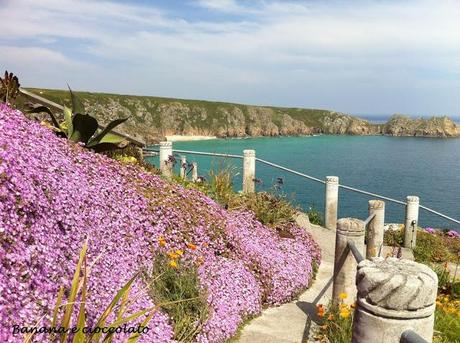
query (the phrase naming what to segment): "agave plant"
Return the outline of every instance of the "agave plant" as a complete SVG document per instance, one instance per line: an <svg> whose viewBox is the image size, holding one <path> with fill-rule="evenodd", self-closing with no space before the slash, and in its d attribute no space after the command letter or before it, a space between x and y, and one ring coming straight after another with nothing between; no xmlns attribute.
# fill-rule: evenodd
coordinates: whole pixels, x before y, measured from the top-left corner
<svg viewBox="0 0 460 343"><path fill-rule="evenodd" d="M107 125L104 129L98 131L99 125L97 119L89 114L85 114L85 109L82 103L76 96L69 87L72 109L64 105L63 112L64 121L60 123L52 112L48 107L40 105L33 108L29 113L36 113L45 112L49 114L55 130L58 135L66 138L70 141L84 143L85 147L92 149L98 152L122 148L126 146L126 139L111 132L117 126L125 122L128 118L122 118L114 120Z"/></svg>
<svg viewBox="0 0 460 343"><path fill-rule="evenodd" d="M19 82L18 77L13 75L13 73L8 73L8 71L5 71L4 75L4 79L0 77L0 97L1 101L5 103L9 103L15 99L19 93L19 89L20 85Z"/></svg>

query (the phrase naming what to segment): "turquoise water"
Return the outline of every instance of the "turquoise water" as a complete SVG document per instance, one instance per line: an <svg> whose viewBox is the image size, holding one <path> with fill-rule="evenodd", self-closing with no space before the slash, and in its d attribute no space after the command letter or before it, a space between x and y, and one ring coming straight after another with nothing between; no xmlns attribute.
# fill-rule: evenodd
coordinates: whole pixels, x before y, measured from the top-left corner
<svg viewBox="0 0 460 343"><path fill-rule="evenodd" d="M407 195L418 195L422 205L432 208L456 219L460 218L460 139L445 139L373 136L324 136L236 139L221 139L202 141L174 143L174 148L178 149L237 154L242 155L243 149L255 149L258 157L322 179L328 175L340 176L340 183L404 201ZM277 177L282 177L284 181L283 191L296 203L305 208L313 205L323 212L324 194L324 185L257 163L255 176L263 182L257 189L267 189L272 187ZM355 217L363 219L367 218L367 202L369 197L340 189L339 194L339 217ZM433 215L421 209L419 222L422 227L431 226L460 230L459 225ZM386 202L386 222L396 222L400 223L404 221L404 206ZM188 161L197 161L199 165L199 175L206 175L211 165L218 166L223 159L197 156L188 156ZM241 160L228 159L224 162L233 164L239 173L235 179L235 189L241 189Z"/></svg>

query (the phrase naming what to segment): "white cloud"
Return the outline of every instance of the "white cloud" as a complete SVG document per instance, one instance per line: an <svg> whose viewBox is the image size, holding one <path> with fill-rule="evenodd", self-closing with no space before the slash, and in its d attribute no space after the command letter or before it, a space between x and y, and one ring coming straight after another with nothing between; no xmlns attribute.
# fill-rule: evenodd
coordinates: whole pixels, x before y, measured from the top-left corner
<svg viewBox="0 0 460 343"><path fill-rule="evenodd" d="M64 72L75 76L78 87L96 90L224 100L293 106L322 107L351 112L427 112L460 113L460 106L452 94L460 90L460 2L451 0L432 0L329 2L314 2L202 0L194 4L223 15L217 19L180 15L169 9L105 2L60 0L13 0L0 7L0 33L0 66L13 64L16 68L31 71L40 69L48 76L47 85L59 87ZM32 76L42 73L33 72L28 81L32 85L41 86L44 79ZM90 68L91 76L84 72ZM85 81L84 74L91 80Z"/></svg>

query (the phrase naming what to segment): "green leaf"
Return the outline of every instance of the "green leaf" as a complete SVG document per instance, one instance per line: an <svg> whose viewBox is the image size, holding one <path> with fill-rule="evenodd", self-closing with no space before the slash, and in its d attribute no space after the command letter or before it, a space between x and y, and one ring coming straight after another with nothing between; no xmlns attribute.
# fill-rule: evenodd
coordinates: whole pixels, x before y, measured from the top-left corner
<svg viewBox="0 0 460 343"><path fill-rule="evenodd" d="M80 253L79 260L77 264L72 282L69 298L68 297L64 315L61 326L65 328L69 328L70 321L73 310L75 300L77 295L80 277L80 273L82 264L85 257L88 245L88 241L86 240ZM66 342L67 338L67 333L64 333L59 340L62 342Z"/></svg>
<svg viewBox="0 0 460 343"><path fill-rule="evenodd" d="M123 144L128 142L126 141L124 141L119 144L109 143L101 143L91 147L95 152L99 153L101 152L124 148L128 144Z"/></svg>
<svg viewBox="0 0 460 343"><path fill-rule="evenodd" d="M78 316L77 325L78 330L74 337L73 343L85 343L85 333L83 333L83 328L85 327L86 317L85 311L87 295L87 268L86 264L87 260L85 255L84 259L83 280L82 292L79 312Z"/></svg>
<svg viewBox="0 0 460 343"><path fill-rule="evenodd" d="M117 320L110 324L110 327L118 327L123 325L124 324L134 320L147 313L156 309L156 307L152 307L154 308L150 308L143 310L139 311L133 314L119 320ZM104 338L103 342L107 342L111 340L113 335L113 333L108 333Z"/></svg>
<svg viewBox="0 0 460 343"><path fill-rule="evenodd" d="M101 142L104 137L105 136L116 127L124 122L130 118L128 116L127 118L123 118L117 119L111 122L98 134L88 143L88 147L94 146L95 145Z"/></svg>
<svg viewBox="0 0 460 343"><path fill-rule="evenodd" d="M153 317L156 311L156 309L152 311L151 312L144 320L140 325L142 327L148 326L147 325ZM128 343L136 343L138 339L138 338L142 335L137 332L130 336L127 342Z"/></svg>
<svg viewBox="0 0 460 343"><path fill-rule="evenodd" d="M106 320L109 315L114 309L115 306L125 293L129 291L133 283L136 279L138 277L138 273L137 273L121 288L101 315L96 324L95 327L104 327L105 325ZM101 335L101 332L93 334L90 337L90 341L98 342Z"/></svg>
<svg viewBox="0 0 460 343"><path fill-rule="evenodd" d="M72 113L71 109L67 107L64 104L63 113L65 122L67 129L67 137L71 137L73 133Z"/></svg>
<svg viewBox="0 0 460 343"><path fill-rule="evenodd" d="M86 113L85 110L84 106L80 100L72 91L69 85L68 86L70 92L72 105L72 111L74 114L77 113L84 114Z"/></svg>
<svg viewBox="0 0 460 343"><path fill-rule="evenodd" d="M47 113L50 115L53 125L60 130L62 130L62 128L59 123L57 119L49 108L46 106L38 105L40 106L36 106L26 112L33 114L36 113Z"/></svg>
<svg viewBox="0 0 460 343"><path fill-rule="evenodd" d="M87 144L90 139L94 134L98 128L98 124L97 120L93 117L89 115L79 114L81 113L75 113L72 120L73 131L71 137L70 135L70 140L74 142L82 142Z"/></svg>

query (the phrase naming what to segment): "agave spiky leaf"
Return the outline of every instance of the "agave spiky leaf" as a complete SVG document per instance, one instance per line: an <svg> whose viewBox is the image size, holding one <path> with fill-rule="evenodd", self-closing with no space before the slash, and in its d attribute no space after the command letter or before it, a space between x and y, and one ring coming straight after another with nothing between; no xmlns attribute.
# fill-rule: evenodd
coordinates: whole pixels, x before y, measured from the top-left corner
<svg viewBox="0 0 460 343"><path fill-rule="evenodd" d="M84 106L80 99L74 94L69 85L67 85L70 93L72 106L72 111L75 115L76 113L85 114L86 112Z"/></svg>
<svg viewBox="0 0 460 343"><path fill-rule="evenodd" d="M130 118L128 117L126 118L122 118L111 121L100 133L96 135L89 141L87 147L92 147L100 143L106 142L107 143L121 143L124 139L120 137L120 138L119 142L104 140L106 141L103 141L104 137L110 133L113 129L123 123Z"/></svg>
<svg viewBox="0 0 460 343"><path fill-rule="evenodd" d="M19 82L18 77L13 75L13 73L8 73L8 71L5 71L4 75L4 79L0 77L0 97L2 102L8 103L13 100L18 96L19 92L20 85Z"/></svg>
<svg viewBox="0 0 460 343"><path fill-rule="evenodd" d="M98 128L98 123L96 119L92 116L78 113L74 113L72 120L72 133L69 139L74 142L82 142L86 145L93 135L94 135Z"/></svg>

